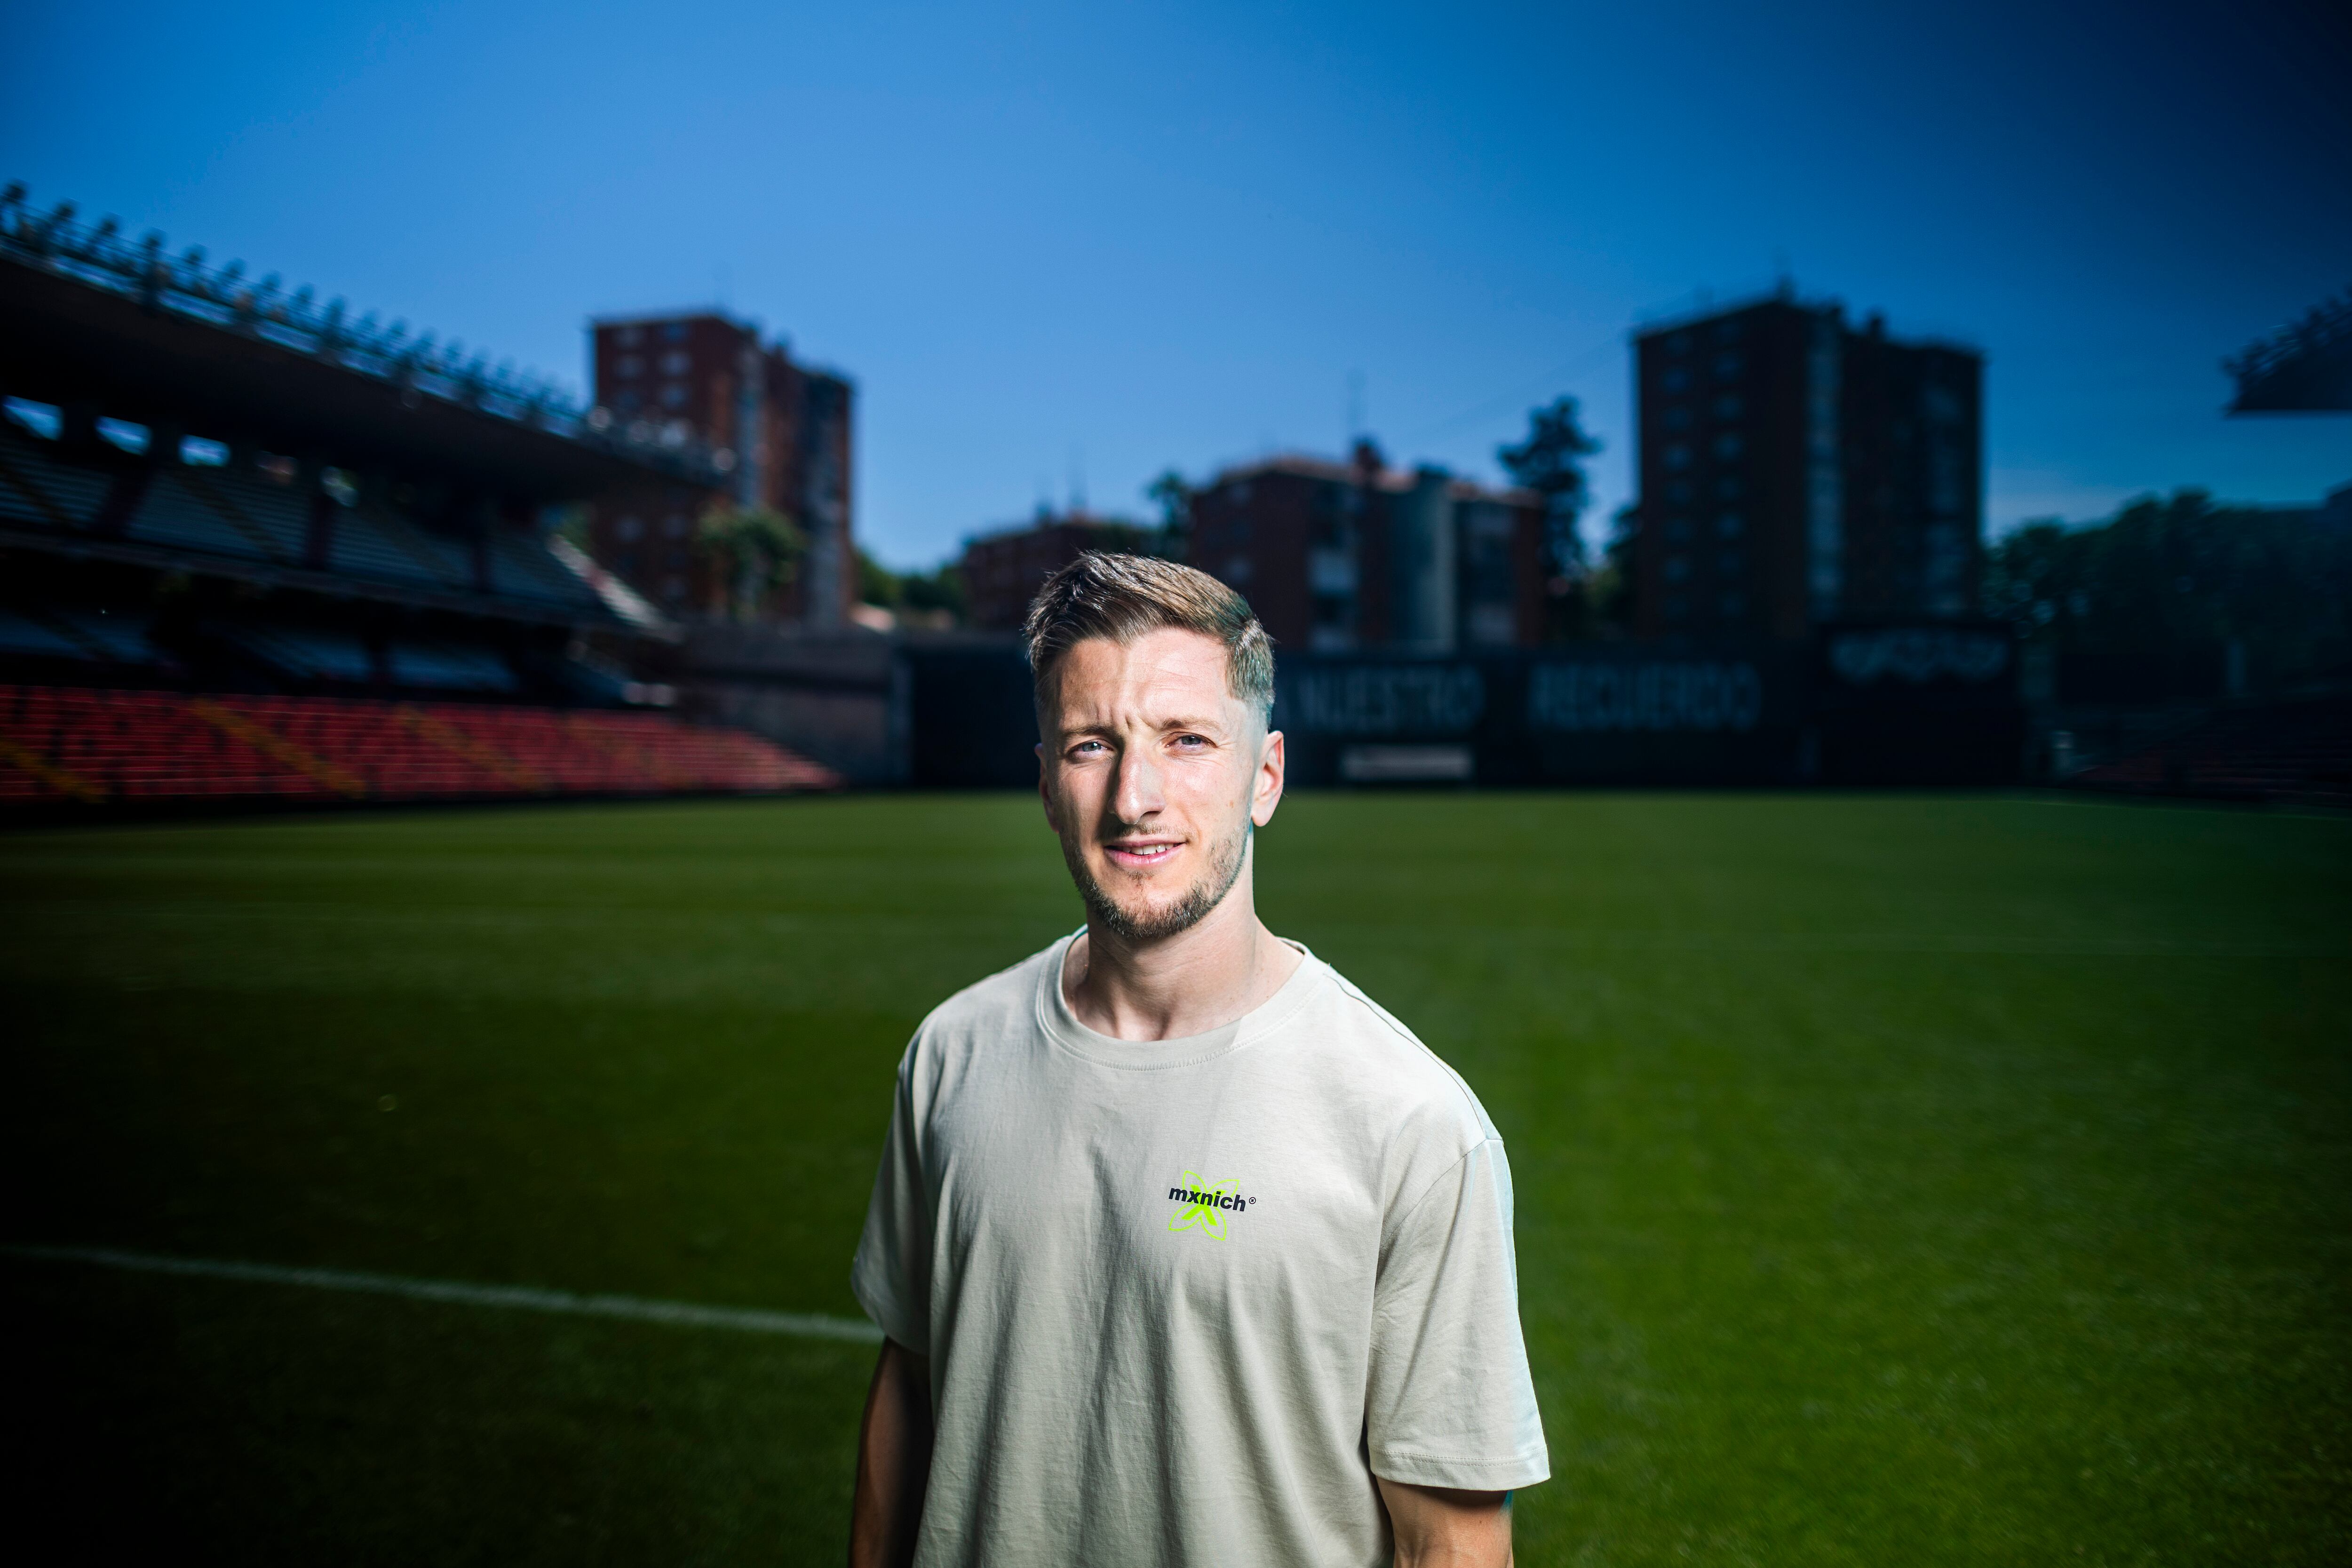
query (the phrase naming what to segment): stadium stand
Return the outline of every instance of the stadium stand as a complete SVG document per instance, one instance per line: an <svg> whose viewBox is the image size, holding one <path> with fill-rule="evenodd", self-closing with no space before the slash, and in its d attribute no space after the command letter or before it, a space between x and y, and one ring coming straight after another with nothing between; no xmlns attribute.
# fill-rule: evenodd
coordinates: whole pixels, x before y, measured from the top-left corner
<svg viewBox="0 0 2352 1568"><path fill-rule="evenodd" d="M151 642L144 627L128 618L100 612L51 606L32 610L0 609L0 651L48 658L135 667L168 665L172 660Z"/></svg>
<svg viewBox="0 0 2352 1568"><path fill-rule="evenodd" d="M650 495L691 514L733 493L736 456L579 405L556 388L298 291L122 237L113 223L77 224L69 205L39 215L12 185L0 195L0 815L79 806L359 803L802 791L840 787L838 774L759 738L658 711L678 699L669 677L681 628L559 537L560 525L606 497Z"/></svg>
<svg viewBox="0 0 2352 1568"><path fill-rule="evenodd" d="M105 473L57 462L10 422L0 421L0 517L42 529L81 530L100 512L112 481Z"/></svg>
<svg viewBox="0 0 2352 1568"><path fill-rule="evenodd" d="M332 802L702 793L772 793L838 788L838 775L754 736L652 714L463 704L0 686L0 805L182 802L230 799Z"/></svg>
<svg viewBox="0 0 2352 1568"><path fill-rule="evenodd" d="M358 638L348 634L289 629L263 623L226 624L218 628L219 634L281 671L300 680L334 680L364 685L374 677L374 665L365 647Z"/></svg>
<svg viewBox="0 0 2352 1568"><path fill-rule="evenodd" d="M518 684L514 670L488 649L434 644L394 642L387 649L388 670L393 683L397 686L508 694L517 691Z"/></svg>
<svg viewBox="0 0 2352 1568"><path fill-rule="evenodd" d="M2352 806L2352 699L2332 697L2240 707L2211 714L2124 756L2073 775L2067 782L2080 787L2130 794L2168 795L2267 803Z"/></svg>

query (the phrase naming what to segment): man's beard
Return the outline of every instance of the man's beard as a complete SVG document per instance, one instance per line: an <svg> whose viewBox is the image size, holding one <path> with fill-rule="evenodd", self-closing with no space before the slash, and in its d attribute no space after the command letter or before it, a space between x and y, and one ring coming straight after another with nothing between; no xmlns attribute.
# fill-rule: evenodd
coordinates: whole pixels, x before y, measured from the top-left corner
<svg viewBox="0 0 2352 1568"><path fill-rule="evenodd" d="M1253 826L1244 818L1241 829L1213 846L1207 868L1172 907L1138 916L1119 907L1091 872L1081 847L1068 836L1060 837L1067 867L1093 922L1124 942L1139 942L1170 937L1193 927L1219 905L1239 878Z"/></svg>

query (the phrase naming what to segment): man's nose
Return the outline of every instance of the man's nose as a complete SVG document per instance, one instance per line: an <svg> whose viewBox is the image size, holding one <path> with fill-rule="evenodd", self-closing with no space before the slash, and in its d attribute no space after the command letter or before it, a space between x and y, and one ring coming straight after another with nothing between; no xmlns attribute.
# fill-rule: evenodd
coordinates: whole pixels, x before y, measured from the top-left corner
<svg viewBox="0 0 2352 1568"><path fill-rule="evenodd" d="M1114 807L1121 823L1137 824L1164 807L1161 770L1150 748L1130 746L1122 751L1118 764Z"/></svg>

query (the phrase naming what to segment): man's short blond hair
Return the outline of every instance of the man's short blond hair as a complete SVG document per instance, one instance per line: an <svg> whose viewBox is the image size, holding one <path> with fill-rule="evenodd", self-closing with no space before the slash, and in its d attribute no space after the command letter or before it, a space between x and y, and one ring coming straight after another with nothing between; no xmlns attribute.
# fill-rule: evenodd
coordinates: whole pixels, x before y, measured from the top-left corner
<svg viewBox="0 0 2352 1568"><path fill-rule="evenodd" d="M1031 605L1023 631L1042 724L1060 660L1076 643L1099 637L1125 646L1150 631L1171 627L1213 637L1225 647L1229 693L1269 723L1274 699L1273 642L1244 598L1223 582L1191 566L1150 557L1088 552L1051 575Z"/></svg>

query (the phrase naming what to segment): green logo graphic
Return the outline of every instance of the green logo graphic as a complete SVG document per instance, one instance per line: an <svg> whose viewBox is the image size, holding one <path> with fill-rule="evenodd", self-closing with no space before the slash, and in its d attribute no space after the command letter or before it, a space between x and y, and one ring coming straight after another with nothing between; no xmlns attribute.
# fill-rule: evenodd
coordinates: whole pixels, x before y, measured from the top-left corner
<svg viewBox="0 0 2352 1568"><path fill-rule="evenodd" d="M1191 1170L1182 1172L1183 1183L1169 1189L1169 1200L1185 1205L1171 1218L1168 1228L1172 1232L1197 1229L1220 1241L1227 1237L1227 1214L1244 1208L1249 1201L1238 1196L1238 1180L1231 1178L1212 1184Z"/></svg>

